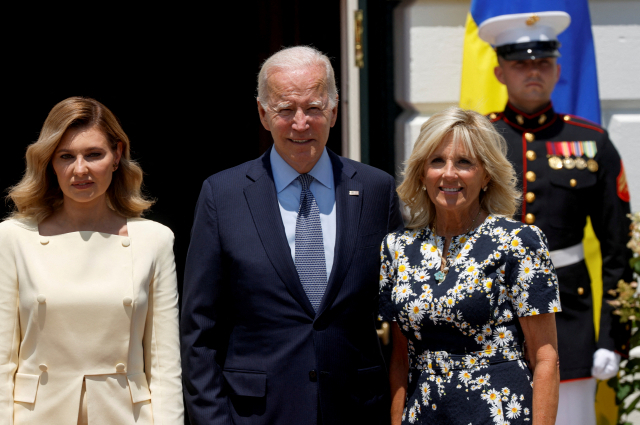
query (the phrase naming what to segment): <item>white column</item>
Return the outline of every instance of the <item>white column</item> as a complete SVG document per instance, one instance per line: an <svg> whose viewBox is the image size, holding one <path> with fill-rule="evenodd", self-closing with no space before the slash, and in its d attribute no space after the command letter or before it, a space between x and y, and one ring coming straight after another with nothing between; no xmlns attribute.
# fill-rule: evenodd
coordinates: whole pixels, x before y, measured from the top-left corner
<svg viewBox="0 0 640 425"><path fill-rule="evenodd" d="M341 70L340 105L342 124L342 156L358 161L361 161L360 111L360 70L355 64L355 19L354 14L358 7L358 0L341 0Z"/></svg>
<svg viewBox="0 0 640 425"><path fill-rule="evenodd" d="M396 101L406 110L396 120L396 167L400 167L410 154L414 143L419 133L420 127L432 114L448 107L459 103L465 18L469 5L469 1L461 0L418 0L401 3L395 10L395 68L396 82L395 93Z"/></svg>

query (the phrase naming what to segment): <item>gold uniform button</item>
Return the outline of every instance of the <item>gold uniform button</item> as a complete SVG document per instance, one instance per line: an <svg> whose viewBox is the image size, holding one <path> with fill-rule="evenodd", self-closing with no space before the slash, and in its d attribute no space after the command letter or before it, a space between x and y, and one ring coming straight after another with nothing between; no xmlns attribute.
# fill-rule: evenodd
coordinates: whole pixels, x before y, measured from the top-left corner
<svg viewBox="0 0 640 425"><path fill-rule="evenodd" d="M532 192L527 192L525 196L525 199L527 203L531 203L535 201L536 197L534 193Z"/></svg>
<svg viewBox="0 0 640 425"><path fill-rule="evenodd" d="M584 288L580 287L577 288L577 292L579 295L583 295L584 293Z"/></svg>
<svg viewBox="0 0 640 425"><path fill-rule="evenodd" d="M572 118L568 115L566 115L563 117L564 121L570 121L571 119Z"/></svg>
<svg viewBox="0 0 640 425"><path fill-rule="evenodd" d="M497 115L495 113L491 113L489 116L490 119L492 120L497 118Z"/></svg>
<svg viewBox="0 0 640 425"><path fill-rule="evenodd" d="M526 180L530 182L535 182L536 180L536 176L535 172L531 171L527 171L527 172L525 175Z"/></svg>
<svg viewBox="0 0 640 425"><path fill-rule="evenodd" d="M537 159L537 155L535 151L529 150L526 152L526 156L527 160L532 161L536 160Z"/></svg>
<svg viewBox="0 0 640 425"><path fill-rule="evenodd" d="M533 142L535 140L535 136L531 133L524 133L524 135L525 139L529 142Z"/></svg>
<svg viewBox="0 0 640 425"><path fill-rule="evenodd" d="M531 213L527 213L529 214L526 214L525 219L526 224L533 224L535 221L535 215Z"/></svg>
<svg viewBox="0 0 640 425"><path fill-rule="evenodd" d="M622 344L621 347L622 350L625 350L626 349L626 345L624 344Z"/></svg>
<svg viewBox="0 0 640 425"><path fill-rule="evenodd" d="M570 181L570 185L571 187L575 187L577 184L577 183L576 179L571 179Z"/></svg>
<svg viewBox="0 0 640 425"><path fill-rule="evenodd" d="M515 118L519 125L523 125L524 123L524 119L519 113Z"/></svg>

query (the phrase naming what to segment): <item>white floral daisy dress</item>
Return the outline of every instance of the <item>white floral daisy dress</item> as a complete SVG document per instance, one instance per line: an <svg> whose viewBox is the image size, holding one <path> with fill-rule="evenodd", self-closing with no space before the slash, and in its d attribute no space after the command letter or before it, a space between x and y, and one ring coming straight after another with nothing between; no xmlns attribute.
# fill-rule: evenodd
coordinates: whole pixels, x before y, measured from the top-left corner
<svg viewBox="0 0 640 425"><path fill-rule="evenodd" d="M402 423L431 424L524 424L532 421L532 375L524 360L523 346L524 338L517 318L561 311L556 273L550 260L545 236L538 228L501 217L489 215L478 228L452 239L449 250L450 268L445 280L438 284L434 276L442 267L438 248L442 253L444 238L439 236L437 242L430 228L391 233L385 237L381 249L380 298L380 315L382 320L396 321L408 341L409 367L408 390Z"/></svg>

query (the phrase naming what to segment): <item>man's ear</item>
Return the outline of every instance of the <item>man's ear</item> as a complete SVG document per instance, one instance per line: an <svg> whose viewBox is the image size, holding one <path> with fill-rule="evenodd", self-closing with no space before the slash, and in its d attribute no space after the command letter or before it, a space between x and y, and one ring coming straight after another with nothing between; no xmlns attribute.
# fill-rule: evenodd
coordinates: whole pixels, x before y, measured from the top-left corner
<svg viewBox="0 0 640 425"><path fill-rule="evenodd" d="M329 126L334 127L335 124L337 120L338 112L338 108L339 98L338 94L336 94L335 105L332 109L331 125Z"/></svg>
<svg viewBox="0 0 640 425"><path fill-rule="evenodd" d="M266 111L259 100L257 100L257 103L260 120L264 128L268 131L270 131L270 128L268 120L266 116Z"/></svg>
<svg viewBox="0 0 640 425"><path fill-rule="evenodd" d="M505 84L504 79L503 70L500 65L499 65L494 68L494 74L499 82L503 84Z"/></svg>

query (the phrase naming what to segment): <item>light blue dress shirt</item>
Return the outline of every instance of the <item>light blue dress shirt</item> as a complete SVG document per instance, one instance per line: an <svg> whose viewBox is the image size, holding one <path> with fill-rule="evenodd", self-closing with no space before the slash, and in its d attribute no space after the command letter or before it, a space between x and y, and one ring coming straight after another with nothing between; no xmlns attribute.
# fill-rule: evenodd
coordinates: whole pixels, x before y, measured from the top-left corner
<svg viewBox="0 0 640 425"><path fill-rule="evenodd" d="M315 198L319 209L325 255L327 278L327 282L330 275L334 258L336 230L335 192L332 163L325 148L322 155L309 174L314 177L314 181L310 184L310 189ZM292 257L295 262L295 242L296 224L302 187L297 178L300 174L282 159L274 147L269 154L280 211Z"/></svg>

